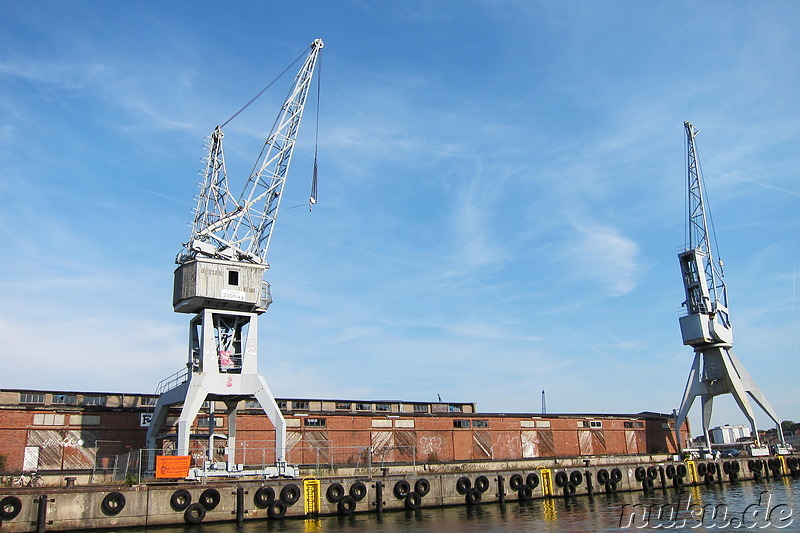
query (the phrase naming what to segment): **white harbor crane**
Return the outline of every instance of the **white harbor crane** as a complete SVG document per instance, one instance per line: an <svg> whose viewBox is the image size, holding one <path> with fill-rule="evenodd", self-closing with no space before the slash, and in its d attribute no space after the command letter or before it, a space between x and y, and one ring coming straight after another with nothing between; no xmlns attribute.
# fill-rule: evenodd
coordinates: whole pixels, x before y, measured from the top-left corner
<svg viewBox="0 0 800 533"><path fill-rule="evenodd" d="M227 455L227 471L235 470L236 413L241 400L255 399L275 427L275 466L265 473L272 475L297 475L286 464L286 423L266 382L258 372L258 316L264 313L272 301L268 284L262 277L269 266L266 259L311 81L323 42L317 38L310 46L307 54L240 196L236 197L229 190L223 147L223 127L236 115L215 129L208 140L207 153L190 237L177 258L174 280L173 307L176 312L194 314L190 321L187 368L159 384L159 396L147 433L147 448L154 449L170 408L182 404L177 424L177 455L189 455L190 429L204 403L224 402L228 414ZM209 411L209 460L213 459L214 415L213 406ZM314 185L310 205L316 202Z"/></svg>
<svg viewBox="0 0 800 533"><path fill-rule="evenodd" d="M681 404L676 416L675 427L678 448L682 448L681 427L695 399L700 396L703 431L709 451L711 442L709 431L714 396L731 394L751 425L755 446L760 447L756 421L748 397L752 398L776 424L781 441L784 442L780 422L776 413L758 386L732 351L733 334L728 307L727 289L723 278L722 261L716 261L712 251L712 242L704 199L705 187L698 161L695 138L699 131L690 122L684 122L687 144L687 205L686 248L678 255L686 295L684 315L679 320L684 344L694 347L695 356Z"/></svg>

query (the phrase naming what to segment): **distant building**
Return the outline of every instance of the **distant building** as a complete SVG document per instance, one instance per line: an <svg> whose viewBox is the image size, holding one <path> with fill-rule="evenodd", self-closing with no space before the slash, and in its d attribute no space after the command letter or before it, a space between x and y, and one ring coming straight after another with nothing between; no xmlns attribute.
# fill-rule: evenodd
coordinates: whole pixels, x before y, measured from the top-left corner
<svg viewBox="0 0 800 533"><path fill-rule="evenodd" d="M741 439L750 437L750 428L744 425L723 425L711 429L710 432L712 444L734 444L741 441L739 440Z"/></svg>

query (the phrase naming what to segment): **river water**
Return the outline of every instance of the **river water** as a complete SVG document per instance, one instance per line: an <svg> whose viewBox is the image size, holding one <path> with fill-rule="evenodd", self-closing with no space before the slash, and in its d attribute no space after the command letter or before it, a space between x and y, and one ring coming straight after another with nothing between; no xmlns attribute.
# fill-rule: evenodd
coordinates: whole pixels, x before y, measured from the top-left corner
<svg viewBox="0 0 800 533"><path fill-rule="evenodd" d="M656 530L681 531L768 530L800 531L800 479L787 477L778 479L686 488L682 495L671 489L667 490L657 489L649 494L638 492L576 497L569 499L536 500L520 504L515 501L504 504L484 503L475 507L462 506L443 508L357 514L345 517L337 516L309 520L297 519L246 521L241 525L224 523L162 528L134 529L130 532L167 533L254 533L271 532L304 533L330 532L437 533L546 532L590 532Z"/></svg>

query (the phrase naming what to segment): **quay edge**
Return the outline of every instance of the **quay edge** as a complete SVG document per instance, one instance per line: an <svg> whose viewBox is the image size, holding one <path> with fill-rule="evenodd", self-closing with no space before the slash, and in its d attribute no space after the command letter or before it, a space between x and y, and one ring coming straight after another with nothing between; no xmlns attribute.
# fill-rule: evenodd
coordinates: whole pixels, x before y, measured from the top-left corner
<svg viewBox="0 0 800 533"><path fill-rule="evenodd" d="M507 462L500 465L478 463L422 465L403 473L398 467L385 471L385 475L342 476L318 478L317 498L307 499L305 481L316 479L230 480L202 483L180 483L125 486L95 486L16 488L0 488L0 530L10 532L68 531L113 528L177 525L188 523L307 517L307 510L320 515L329 515L462 505L478 505L497 502L515 503L535 499L572 497L621 491L679 490L684 486L697 486L800 475L800 457L795 455L737 459L673 461L673 455L642 456L573 458L560 460Z"/></svg>

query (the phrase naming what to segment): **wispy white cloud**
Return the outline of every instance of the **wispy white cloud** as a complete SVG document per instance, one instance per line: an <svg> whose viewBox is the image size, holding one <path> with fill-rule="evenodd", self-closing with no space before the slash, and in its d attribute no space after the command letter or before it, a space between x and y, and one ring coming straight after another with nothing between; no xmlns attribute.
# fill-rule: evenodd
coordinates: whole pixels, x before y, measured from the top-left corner
<svg viewBox="0 0 800 533"><path fill-rule="evenodd" d="M574 233L565 239L561 253L564 266L574 278L592 281L603 292L610 296L617 297L627 294L636 288L640 280L643 270L638 258L638 246L631 240L613 228L597 224L591 226L585 225L573 224Z"/></svg>

